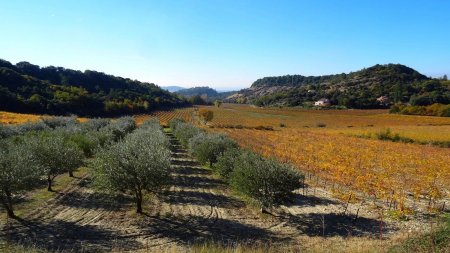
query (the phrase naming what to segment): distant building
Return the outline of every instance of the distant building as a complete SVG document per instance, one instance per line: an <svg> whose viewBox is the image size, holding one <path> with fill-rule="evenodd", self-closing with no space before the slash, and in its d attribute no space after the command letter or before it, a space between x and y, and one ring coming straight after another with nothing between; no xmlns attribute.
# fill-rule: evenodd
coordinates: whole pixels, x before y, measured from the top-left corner
<svg viewBox="0 0 450 253"><path fill-rule="evenodd" d="M380 105L384 105L386 106L390 104L390 100L388 96L381 96L375 100L377 100L377 101Z"/></svg>
<svg viewBox="0 0 450 253"><path fill-rule="evenodd" d="M330 106L331 104L329 99L323 98L319 100L314 103L315 106L319 106L323 107Z"/></svg>

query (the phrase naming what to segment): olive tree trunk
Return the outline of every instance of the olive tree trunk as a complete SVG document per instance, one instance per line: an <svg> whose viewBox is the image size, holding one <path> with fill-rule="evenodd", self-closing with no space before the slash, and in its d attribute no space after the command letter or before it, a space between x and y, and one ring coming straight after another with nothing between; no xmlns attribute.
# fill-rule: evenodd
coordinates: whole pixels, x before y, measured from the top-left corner
<svg viewBox="0 0 450 253"><path fill-rule="evenodd" d="M3 189L3 195L1 199L2 203L2 204L7 212L7 216L10 218L14 218L16 217L13 210L12 200L11 196L11 192L7 189Z"/></svg>

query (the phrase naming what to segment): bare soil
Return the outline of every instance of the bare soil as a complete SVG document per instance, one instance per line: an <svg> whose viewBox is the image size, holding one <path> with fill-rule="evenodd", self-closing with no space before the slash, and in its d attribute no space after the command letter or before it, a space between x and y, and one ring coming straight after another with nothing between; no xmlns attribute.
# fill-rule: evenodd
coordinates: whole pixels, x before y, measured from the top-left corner
<svg viewBox="0 0 450 253"><path fill-rule="evenodd" d="M305 196L300 189L293 203L271 210L271 214L261 214L258 210L232 194L225 183L191 158L172 135L168 133L171 140L173 157L173 185L162 197L148 196L143 215L134 214L133 199L123 195L113 197L94 191L89 174L77 178L55 197L36 210L30 210L18 220L11 220L2 228L1 235L8 243L37 246L52 251L82 251L89 252L118 250L122 251L147 250L152 252L174 247L181 251L188 251L191 244L213 241L222 245L249 244L285 244L302 247L312 238L361 238L361 240L377 240L381 230L385 239L403 230L401 222L381 222L376 211L366 209L357 205L350 204L347 214L342 214L346 204L331 197L329 193L320 189L310 189ZM359 208L359 217L354 216Z"/></svg>

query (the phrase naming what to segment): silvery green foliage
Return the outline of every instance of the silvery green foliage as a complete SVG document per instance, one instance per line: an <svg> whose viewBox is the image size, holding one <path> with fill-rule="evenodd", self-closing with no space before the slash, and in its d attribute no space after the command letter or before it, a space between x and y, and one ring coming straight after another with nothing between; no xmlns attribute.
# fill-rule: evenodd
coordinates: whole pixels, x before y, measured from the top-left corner
<svg viewBox="0 0 450 253"><path fill-rule="evenodd" d="M38 121L34 122L29 122L22 124L16 125L11 128L15 131L15 135L22 135L31 132L37 132L47 130L49 130L49 127L42 121Z"/></svg>
<svg viewBox="0 0 450 253"><path fill-rule="evenodd" d="M14 216L12 204L12 196L14 195L33 188L38 183L41 171L39 167L36 167L36 159L32 153L28 152L26 147L22 142L14 143L10 140L0 140L0 191L2 203L7 212L10 217Z"/></svg>
<svg viewBox="0 0 450 253"><path fill-rule="evenodd" d="M0 125L0 139L8 138L9 137L15 135L15 133L16 133L12 127L7 125L1 124Z"/></svg>
<svg viewBox="0 0 450 253"><path fill-rule="evenodd" d="M117 141L123 138L129 133L136 129L136 125L135 121L133 117L125 116L127 117L122 117L112 121L110 124L100 129L100 131L105 131L111 133L113 137L113 141Z"/></svg>
<svg viewBox="0 0 450 253"><path fill-rule="evenodd" d="M162 128L160 124L159 120L155 119L150 119L152 120L148 120L144 122L143 122L139 128L139 130L159 131L162 131Z"/></svg>
<svg viewBox="0 0 450 253"><path fill-rule="evenodd" d="M190 139L199 134L203 131L191 124L187 123L179 122L181 123L178 123L173 131L173 132L175 136L180 142L183 147L188 147Z"/></svg>
<svg viewBox="0 0 450 253"><path fill-rule="evenodd" d="M175 131L179 124L186 123L184 120L180 119L176 118L178 119L172 119L169 123L169 127L174 131Z"/></svg>
<svg viewBox="0 0 450 253"><path fill-rule="evenodd" d="M33 155L36 167L40 168L42 170L42 174L47 176L49 190L51 190L51 185L55 177L66 172L71 172L83 165L84 159L84 155L82 150L72 142L68 142L64 137L64 136L55 132L43 132L36 135L26 137L24 140L28 152Z"/></svg>
<svg viewBox="0 0 450 253"><path fill-rule="evenodd" d="M85 122L80 124L84 132L95 131L97 131L102 128L105 127L111 123L110 119L102 118L92 118L94 119L89 119L89 120Z"/></svg>
<svg viewBox="0 0 450 253"><path fill-rule="evenodd" d="M21 124L15 125L6 125L0 124L0 139L18 135L22 135L26 134L30 132L37 132L47 130L49 130L49 128L44 122L40 121L35 121L37 122L29 122Z"/></svg>
<svg viewBox="0 0 450 253"><path fill-rule="evenodd" d="M170 183L170 152L168 148L169 143L165 135L160 129L154 129L156 126L152 123L146 123L143 127L128 135L121 141L116 143L96 155L91 164L94 169L96 182L102 188L112 191L119 191L133 194L135 198L138 212L142 211L141 205L143 192L158 193L167 187Z"/></svg>
<svg viewBox="0 0 450 253"><path fill-rule="evenodd" d="M235 163L241 154L241 152L239 148L231 148L226 150L223 154L218 157L217 162L213 167L213 170L222 177L227 180L229 180L230 176L234 169Z"/></svg>
<svg viewBox="0 0 450 253"><path fill-rule="evenodd" d="M203 132L196 135L189 140L189 151L199 162L204 163L210 162L208 164L212 167L213 163L216 163L219 156L223 154L227 149L237 148L237 144L225 135L219 134L208 134Z"/></svg>
<svg viewBox="0 0 450 253"><path fill-rule="evenodd" d="M292 195L292 191L301 187L302 186L300 181L303 177L300 173L291 166L286 164L282 164L272 159L267 160L252 152L248 151L243 151L234 164L234 169L231 175L231 185L237 190L257 201L263 208L268 208L281 203L284 201L289 200Z"/></svg>
<svg viewBox="0 0 450 253"><path fill-rule="evenodd" d="M60 127L65 127L78 124L78 121L76 116L65 117L61 116L56 116L52 117L46 117L41 120L50 128L54 129Z"/></svg>

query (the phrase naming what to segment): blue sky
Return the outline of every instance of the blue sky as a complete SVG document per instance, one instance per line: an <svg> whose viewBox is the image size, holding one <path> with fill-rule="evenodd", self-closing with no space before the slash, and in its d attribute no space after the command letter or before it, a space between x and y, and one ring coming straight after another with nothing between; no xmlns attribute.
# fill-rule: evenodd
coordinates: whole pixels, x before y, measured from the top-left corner
<svg viewBox="0 0 450 253"><path fill-rule="evenodd" d="M319 75L354 71L380 63L400 63L410 66L427 75L438 76L450 73L450 1L442 0L327 0L271 0L180 0L160 1L118 0L63 0L0 0L0 58L16 63L23 60L43 66L53 65L82 70L89 69L163 85L197 86L208 85L222 90L247 87L260 77L290 74Z"/></svg>

